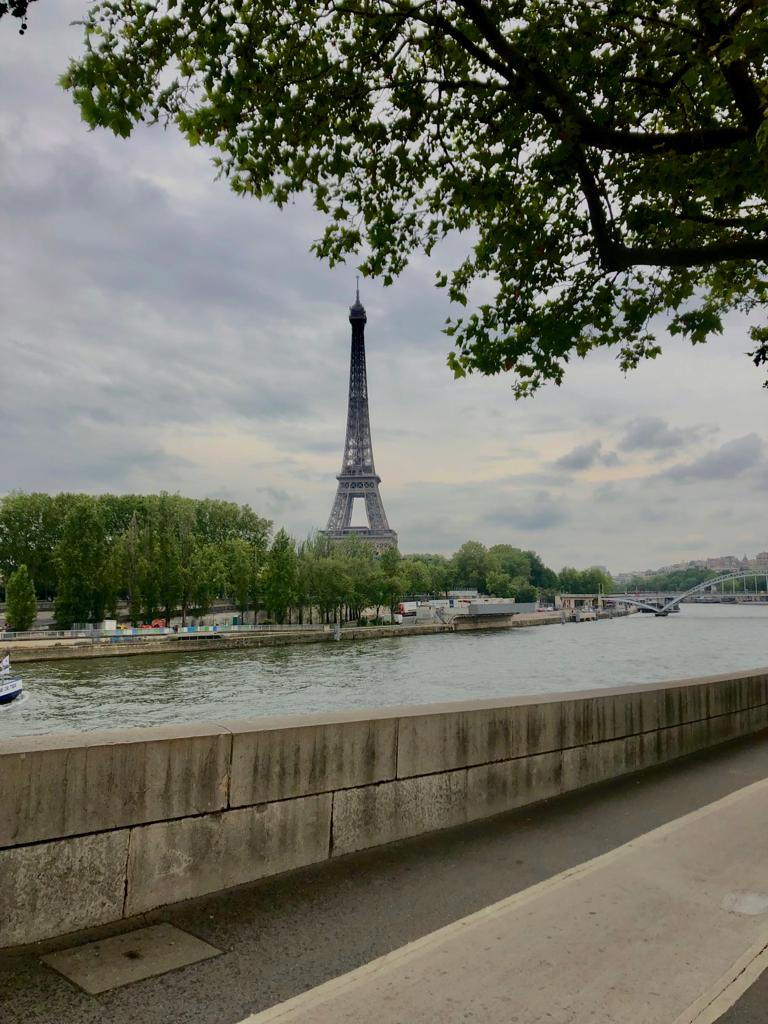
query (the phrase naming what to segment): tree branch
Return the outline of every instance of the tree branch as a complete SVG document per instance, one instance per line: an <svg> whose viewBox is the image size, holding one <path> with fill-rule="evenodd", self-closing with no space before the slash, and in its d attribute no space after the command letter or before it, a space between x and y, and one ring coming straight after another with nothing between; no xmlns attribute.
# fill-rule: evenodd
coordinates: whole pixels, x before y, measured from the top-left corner
<svg viewBox="0 0 768 1024"><path fill-rule="evenodd" d="M617 269L628 269L633 266L645 265L649 266L670 267L708 266L729 261L751 261L755 260L768 262L768 239L741 241L683 248L643 247L630 247L620 246L616 248Z"/></svg>
<svg viewBox="0 0 768 1024"><path fill-rule="evenodd" d="M578 123L584 122L587 118L574 96L566 89L538 63L530 60L522 51L508 40L479 0L458 0L466 15L502 59L507 62L522 93L530 90L529 83L537 87L539 91L557 101L564 113L570 116Z"/></svg>
<svg viewBox="0 0 768 1024"><path fill-rule="evenodd" d="M616 240L613 226L609 223L602 201L598 181L590 167L582 150L576 146L575 153L575 161L577 173L587 205L592 233L596 243L598 256L603 269L607 271L623 269L618 260L618 254L623 247Z"/></svg>
<svg viewBox="0 0 768 1024"><path fill-rule="evenodd" d="M509 71L504 76L509 83L509 90L526 100L530 110L545 117L549 124L558 124L569 118L578 129L580 139L592 146L616 152L656 154L671 152L685 155L728 147L749 137L756 129L729 127L703 129L672 133L645 133L615 130L597 125L585 112L572 94L538 64L532 61L507 40L479 0L458 0L471 21L499 56L509 64ZM546 97L554 99L560 107L562 115L546 104ZM531 96L531 85L535 86L539 96Z"/></svg>
<svg viewBox="0 0 768 1024"><path fill-rule="evenodd" d="M746 128L734 127L705 128L689 131L662 133L650 133L616 130L596 124L581 107L576 98L539 64L531 60L507 39L479 0L458 0L471 22L497 55L489 53L442 15L432 15L415 6L401 9L391 14L403 20L411 17L444 33L489 70L495 71L507 85L498 82L495 87L504 89L524 104L531 113L542 116L552 127L573 125L580 141L607 151L653 155L668 153L687 155L729 147L751 137ZM366 11L344 5L336 9L365 17ZM555 100L559 110L547 103L547 99ZM493 82L484 87L493 89ZM445 82L442 88L451 88Z"/></svg>
<svg viewBox="0 0 768 1024"><path fill-rule="evenodd" d="M717 0L697 0L696 11L699 22L702 27L704 40L708 51L714 56L730 89L737 107L741 113L745 123L752 134L756 133L763 121L763 102L759 91L751 77L744 60L736 60L721 64L717 53L730 42L728 23Z"/></svg>
<svg viewBox="0 0 768 1024"><path fill-rule="evenodd" d="M719 227L748 229L762 231L768 231L768 221L764 218L753 219L734 217L718 217L692 212L682 212L675 215L677 219Z"/></svg>
<svg viewBox="0 0 768 1024"><path fill-rule="evenodd" d="M608 272L621 271L640 265L666 267L702 265L706 266L729 261L759 260L768 262L768 238L743 240L688 247L629 247L621 243L616 236L614 225L609 221L602 202L600 186L596 176L590 167L582 150L577 147L575 151L575 165L582 191L587 204L590 223L599 261L603 269Z"/></svg>
<svg viewBox="0 0 768 1024"><path fill-rule="evenodd" d="M729 147L736 143L750 138L750 133L744 128L731 127L700 129L670 133L645 133L617 130L606 128L588 122L580 126L580 138L590 146L611 151L630 153L644 153L650 155L659 155L663 153L674 153L685 155Z"/></svg>

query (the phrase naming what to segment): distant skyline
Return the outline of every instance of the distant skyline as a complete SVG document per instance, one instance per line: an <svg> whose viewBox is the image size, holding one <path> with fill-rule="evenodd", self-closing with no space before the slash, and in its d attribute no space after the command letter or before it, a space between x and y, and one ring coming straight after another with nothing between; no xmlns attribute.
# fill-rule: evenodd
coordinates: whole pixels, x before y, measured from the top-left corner
<svg viewBox="0 0 768 1024"><path fill-rule="evenodd" d="M0 108L0 207L3 385L0 489L171 492L244 501L299 537L325 524L334 494L344 441L349 345L348 305L355 299L354 266L330 269L307 252L322 223L306 201L280 211L265 203L235 197L215 175L204 149L190 149L174 131L142 127L130 141L87 130L55 80L81 46L81 30L70 25L87 7L81 0L35 5L23 39L11 19L0 21L0 85L9 101ZM435 269L460 258L460 240L451 241L435 261L418 258L391 289L363 278L359 288L369 317L366 336L373 444L385 508L404 552L451 552L469 538L535 549L551 566L603 564L616 572L707 556L706 552L754 553L768 549L765 509L768 498L768 392L745 353L750 345L742 320L731 316L722 339L697 348L663 337L664 355L623 377L612 353L602 352L570 367L563 388L549 387L532 400L514 402L505 378L454 381L444 362L450 343L439 331L449 311L446 295L433 287ZM490 301L491 288L474 298Z"/></svg>
<svg viewBox="0 0 768 1024"><path fill-rule="evenodd" d="M758 552L743 552L739 554L732 551L726 553L696 556L675 561L663 565L626 568L613 572L614 576L628 576L638 573L660 573L685 566L705 565L709 563L718 563L733 559L741 561L745 559L750 562L755 562L759 556L763 556L760 560L760 572L762 573L764 566L768 571L768 552L764 551Z"/></svg>

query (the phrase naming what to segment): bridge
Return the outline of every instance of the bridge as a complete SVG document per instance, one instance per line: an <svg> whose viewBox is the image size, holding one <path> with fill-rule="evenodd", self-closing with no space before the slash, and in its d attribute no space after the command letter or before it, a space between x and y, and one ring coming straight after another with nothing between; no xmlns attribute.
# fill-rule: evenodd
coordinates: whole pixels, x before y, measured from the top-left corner
<svg viewBox="0 0 768 1024"><path fill-rule="evenodd" d="M612 594L603 596L603 601L631 605L644 610L650 611L659 616L665 616L674 611L678 610L681 603L720 585L731 581L744 580L751 578L766 580L766 587L768 591L768 573L751 570L741 570L741 571L725 573L719 576L708 579L684 592L661 594Z"/></svg>

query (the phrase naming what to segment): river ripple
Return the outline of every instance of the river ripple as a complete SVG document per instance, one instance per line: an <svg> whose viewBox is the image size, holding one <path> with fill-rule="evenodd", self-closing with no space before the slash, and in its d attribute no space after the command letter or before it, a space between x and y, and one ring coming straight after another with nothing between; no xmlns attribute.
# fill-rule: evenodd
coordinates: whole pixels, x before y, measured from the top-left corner
<svg viewBox="0 0 768 1024"><path fill-rule="evenodd" d="M591 623L545 626L518 630L455 634L181 655L167 655L25 664L20 667L26 692L22 700L0 708L0 738L19 735L260 716L556 692L648 682L768 666L768 607L687 606L678 614L663 619L642 615Z"/></svg>

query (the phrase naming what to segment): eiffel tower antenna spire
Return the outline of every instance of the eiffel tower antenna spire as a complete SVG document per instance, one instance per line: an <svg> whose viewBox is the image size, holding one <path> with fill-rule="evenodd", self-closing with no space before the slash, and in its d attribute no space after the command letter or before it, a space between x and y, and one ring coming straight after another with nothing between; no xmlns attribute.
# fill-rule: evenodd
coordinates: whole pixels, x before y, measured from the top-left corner
<svg viewBox="0 0 768 1024"><path fill-rule="evenodd" d="M375 472L370 428L364 331L367 320L366 312L360 300L358 276L355 303L350 307L349 320L352 327L347 425L341 471L337 476L337 491L325 532L331 539L338 540L355 535L372 544L378 552L397 545L397 534L389 526L379 490L380 478ZM351 526L354 502L357 498L364 501L368 526Z"/></svg>

